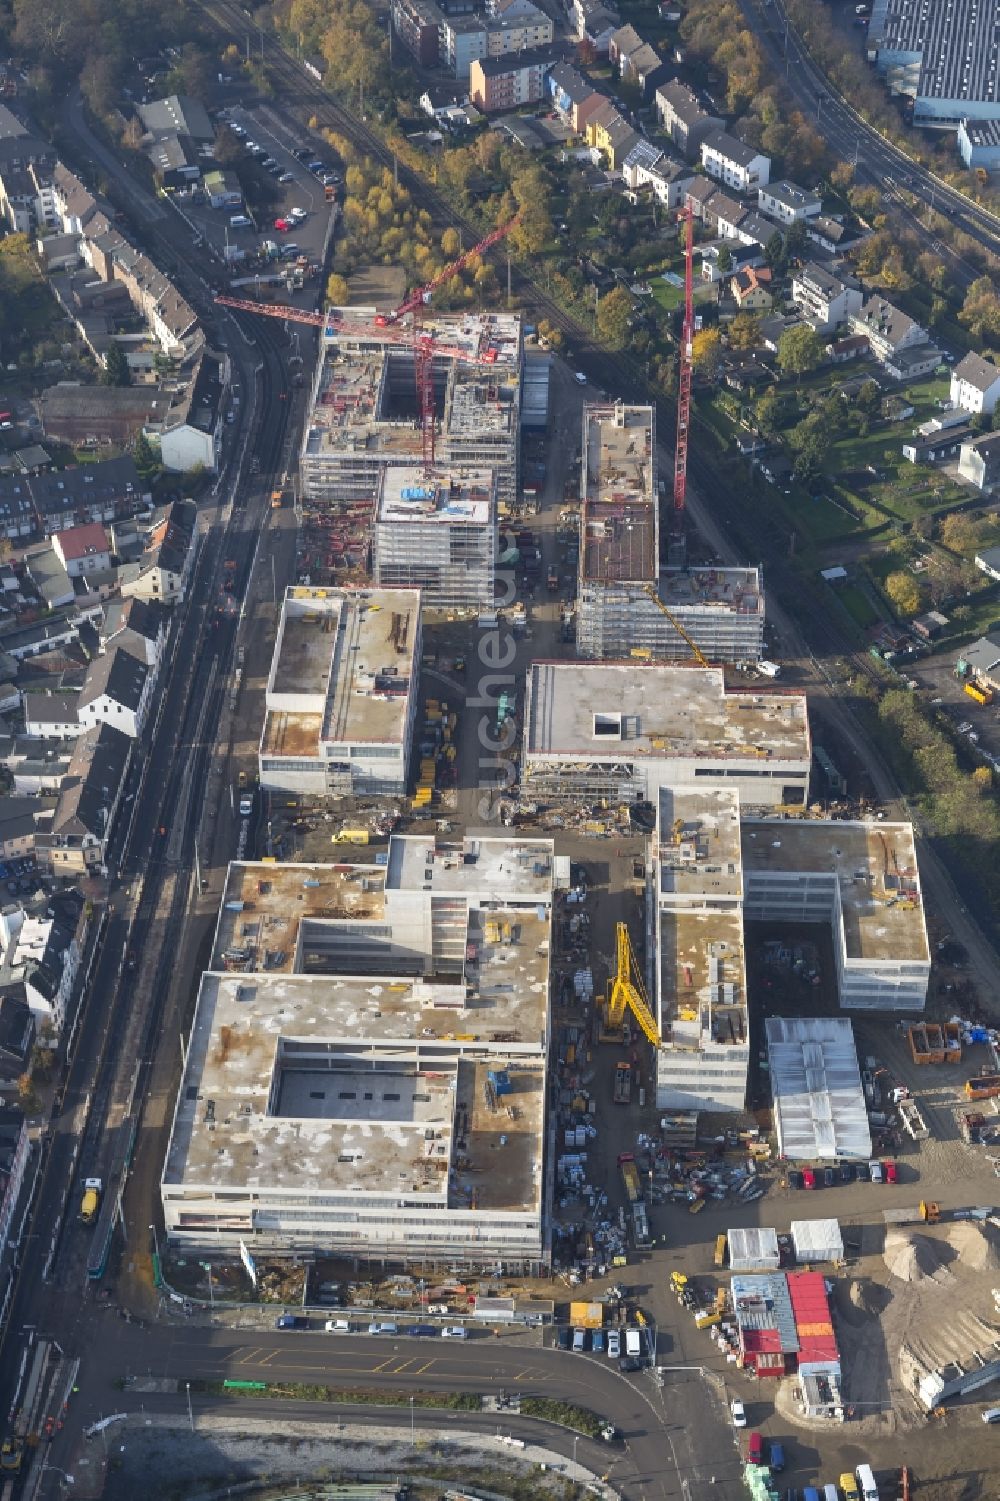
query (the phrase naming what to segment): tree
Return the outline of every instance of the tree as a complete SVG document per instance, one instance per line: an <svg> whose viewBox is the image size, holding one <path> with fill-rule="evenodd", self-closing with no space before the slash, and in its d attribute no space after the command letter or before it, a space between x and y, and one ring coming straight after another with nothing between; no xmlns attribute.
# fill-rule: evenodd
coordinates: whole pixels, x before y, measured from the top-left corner
<svg viewBox="0 0 1000 1501"><path fill-rule="evenodd" d="M881 408L882 395L880 387L874 379L869 378L863 382L855 398L855 404L856 408L870 417L877 415Z"/></svg>
<svg viewBox="0 0 1000 1501"><path fill-rule="evenodd" d="M788 443L795 455L794 468L796 476L803 480L808 480L819 474L829 450L830 433L821 413L812 413L792 429L788 435Z"/></svg>
<svg viewBox="0 0 1000 1501"><path fill-rule="evenodd" d="M447 262L451 262L459 256L461 249L461 239L457 230L452 227L447 227L442 234L440 242L441 250Z"/></svg>
<svg viewBox="0 0 1000 1501"><path fill-rule="evenodd" d="M785 256L788 260L800 257L807 247L808 237L805 223L801 220L795 220L788 228L785 241Z"/></svg>
<svg viewBox="0 0 1000 1501"><path fill-rule="evenodd" d="M787 330L780 338L778 352L778 364L785 375L802 375L816 369L823 359L824 351L822 340L816 331L803 324Z"/></svg>
<svg viewBox="0 0 1000 1501"><path fill-rule="evenodd" d="M730 348L737 350L750 350L755 348L761 343L760 326L760 319L752 313L741 310L728 325L727 335Z"/></svg>
<svg viewBox="0 0 1000 1501"><path fill-rule="evenodd" d="M958 318L977 338L1000 342L1000 301L990 277L983 276L971 282Z"/></svg>
<svg viewBox="0 0 1000 1501"><path fill-rule="evenodd" d="M694 369L699 373L711 377L718 369L722 356L722 344L720 331L716 328L706 328L695 333L692 343L692 361Z"/></svg>
<svg viewBox="0 0 1000 1501"><path fill-rule="evenodd" d="M940 528L940 540L943 546L953 552L965 555L973 552L978 542L978 530L975 522L968 514L960 512L951 512L943 518Z"/></svg>
<svg viewBox="0 0 1000 1501"><path fill-rule="evenodd" d="M724 276L728 274L732 267L732 254L728 245L724 242L719 249L717 257L717 266L720 274Z"/></svg>
<svg viewBox="0 0 1000 1501"><path fill-rule="evenodd" d="M597 52L595 44L588 38L584 37L577 46L577 60L581 67L587 68L593 66L597 60Z"/></svg>
<svg viewBox="0 0 1000 1501"><path fill-rule="evenodd" d="M158 455L144 432L140 430L136 438L133 449L133 458L137 471L143 479L150 479L156 475L161 467Z"/></svg>
<svg viewBox="0 0 1000 1501"><path fill-rule="evenodd" d="M973 770L972 777L972 782L978 793L982 793L988 791L992 786L993 777L991 768L988 766L978 766Z"/></svg>
<svg viewBox="0 0 1000 1501"><path fill-rule="evenodd" d="M920 608L921 602L920 590L916 581L911 574L901 571L894 571L888 575L885 581L885 591L896 613L901 616L910 617L914 616Z"/></svg>
<svg viewBox="0 0 1000 1501"><path fill-rule="evenodd" d="M767 265L773 270L780 270L785 264L785 249L784 240L779 230L775 230L768 239L764 247L764 258Z"/></svg>
<svg viewBox="0 0 1000 1501"><path fill-rule="evenodd" d="M615 348L621 348L627 341L629 320L632 314L632 299L625 287L617 286L600 300L597 313L597 329L602 340Z"/></svg>
<svg viewBox="0 0 1000 1501"><path fill-rule="evenodd" d="M782 404L776 391L772 387L765 390L754 406L755 421L760 432L765 438L772 438L777 431L780 423Z"/></svg>
<svg viewBox="0 0 1000 1501"><path fill-rule="evenodd" d="M113 340L107 351L105 368L101 375L100 380L103 385L117 387L124 387L131 384L131 374L125 353L120 343Z"/></svg>
<svg viewBox="0 0 1000 1501"><path fill-rule="evenodd" d="M22 1108L27 1113L33 1113L39 1109L39 1100L30 1071L18 1075L17 1084L18 1098Z"/></svg>

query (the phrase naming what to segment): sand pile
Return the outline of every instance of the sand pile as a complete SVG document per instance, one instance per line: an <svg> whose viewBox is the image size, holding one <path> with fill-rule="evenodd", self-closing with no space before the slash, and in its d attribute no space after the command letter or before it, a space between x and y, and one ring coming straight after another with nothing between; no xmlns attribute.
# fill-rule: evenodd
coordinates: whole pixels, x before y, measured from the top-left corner
<svg viewBox="0 0 1000 1501"><path fill-rule="evenodd" d="M925 1236L913 1235L897 1230L889 1233L886 1237L883 1256L886 1267L895 1278L908 1283L914 1283L940 1274L943 1269L938 1247Z"/></svg>
<svg viewBox="0 0 1000 1501"><path fill-rule="evenodd" d="M957 1255L964 1271L982 1272L1000 1270L1000 1234L997 1227L988 1222L965 1221L955 1225L948 1230L948 1242Z"/></svg>
<svg viewBox="0 0 1000 1501"><path fill-rule="evenodd" d="M848 1296L850 1301L854 1308L867 1317L880 1315L887 1301L885 1290L870 1282L855 1280L849 1285Z"/></svg>

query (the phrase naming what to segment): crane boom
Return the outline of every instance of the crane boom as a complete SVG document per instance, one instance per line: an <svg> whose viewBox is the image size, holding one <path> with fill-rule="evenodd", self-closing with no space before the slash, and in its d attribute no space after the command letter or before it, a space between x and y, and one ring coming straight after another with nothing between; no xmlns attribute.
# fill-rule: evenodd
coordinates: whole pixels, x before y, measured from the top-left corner
<svg viewBox="0 0 1000 1501"><path fill-rule="evenodd" d="M609 1030L618 1029L623 1022L626 1008L630 1009L648 1040L657 1048L663 1044L656 1020L647 998L644 982L632 947L627 923L619 922L616 927L616 973L611 985L607 1008L607 1022Z"/></svg>
<svg viewBox="0 0 1000 1501"><path fill-rule="evenodd" d="M496 228L446 266L430 281L412 292L389 317L394 320L416 311L429 301L434 292L442 285L463 269L473 257L482 253L504 238L520 220L521 212Z"/></svg>
<svg viewBox="0 0 1000 1501"><path fill-rule="evenodd" d="M693 302L693 207L688 202L681 216L685 231L685 288L684 317L681 340L676 432L672 532L678 538L683 531L686 490L687 459L690 423L693 358L694 319Z"/></svg>
<svg viewBox="0 0 1000 1501"><path fill-rule="evenodd" d="M664 603L660 598L655 584L644 584L643 588L645 592L664 615L689 647L693 655L701 667L709 668L711 665L691 635Z"/></svg>
<svg viewBox="0 0 1000 1501"><path fill-rule="evenodd" d="M286 305L272 304L246 299L235 298L227 294L216 294L213 299L215 303L238 310L281 320L305 324L316 327L324 327L328 320L327 313Z"/></svg>

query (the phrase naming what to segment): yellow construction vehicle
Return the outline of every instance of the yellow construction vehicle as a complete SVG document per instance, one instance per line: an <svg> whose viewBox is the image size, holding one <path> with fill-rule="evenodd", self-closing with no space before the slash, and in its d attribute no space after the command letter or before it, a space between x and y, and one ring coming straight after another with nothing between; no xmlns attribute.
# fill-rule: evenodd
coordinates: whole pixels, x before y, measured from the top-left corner
<svg viewBox="0 0 1000 1501"><path fill-rule="evenodd" d="M660 598L655 584L645 584L642 588L686 643L700 666L707 669L711 665L687 630L679 621Z"/></svg>
<svg viewBox="0 0 1000 1501"><path fill-rule="evenodd" d="M616 974L609 983L607 1003L607 1033L614 1034L621 1030L627 1008L631 1011L646 1037L656 1047L661 1046L662 1041L656 1019L647 999L644 981L633 951L627 925L620 921L616 928Z"/></svg>

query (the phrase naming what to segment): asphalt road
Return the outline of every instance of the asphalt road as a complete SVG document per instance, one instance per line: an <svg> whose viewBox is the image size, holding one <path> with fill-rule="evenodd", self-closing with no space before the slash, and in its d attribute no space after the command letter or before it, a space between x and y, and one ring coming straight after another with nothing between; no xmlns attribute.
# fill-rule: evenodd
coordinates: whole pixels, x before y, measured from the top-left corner
<svg viewBox="0 0 1000 1501"><path fill-rule="evenodd" d="M936 177L879 134L854 109L812 59L802 39L788 19L781 0L740 0L741 9L778 78L782 79L805 116L814 123L832 150L844 161L857 161L856 178L879 187L893 207L946 263L961 286L965 286L980 273L944 244L910 207L905 195L912 194L920 207L932 208L948 217L983 248L1000 255L1000 220Z"/></svg>

